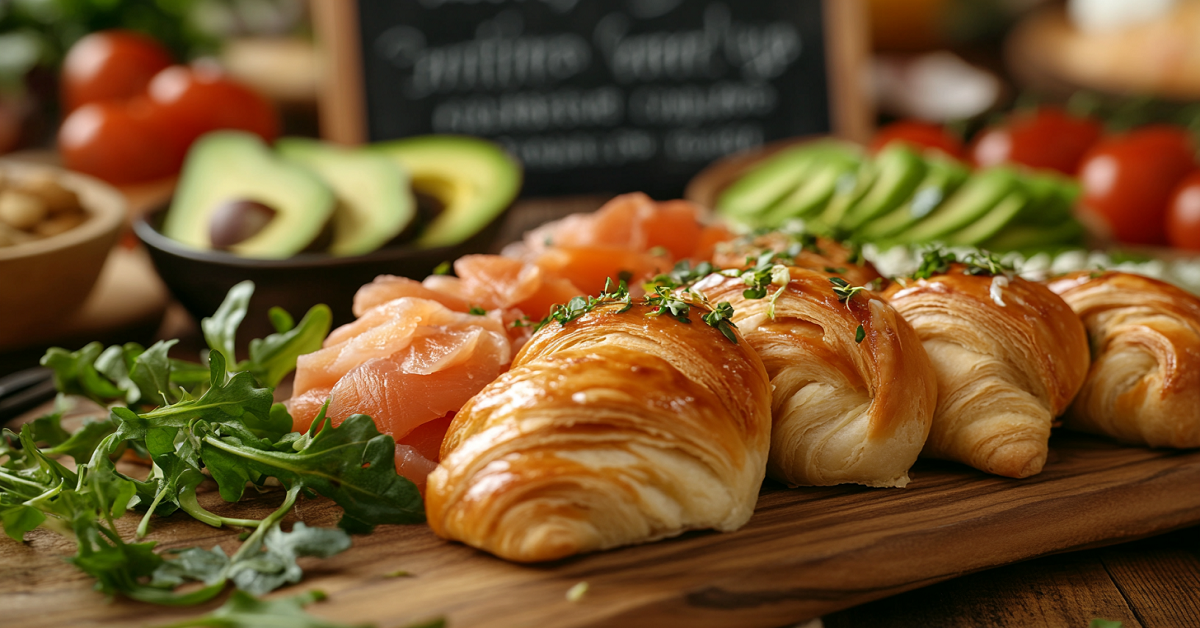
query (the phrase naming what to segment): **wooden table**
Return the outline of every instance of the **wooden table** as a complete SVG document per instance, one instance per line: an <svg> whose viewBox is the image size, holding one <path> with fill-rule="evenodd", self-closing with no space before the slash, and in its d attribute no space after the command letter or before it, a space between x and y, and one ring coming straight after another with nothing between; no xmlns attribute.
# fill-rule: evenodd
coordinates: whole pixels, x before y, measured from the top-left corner
<svg viewBox="0 0 1200 628"><path fill-rule="evenodd" d="M1121 545L1042 557L961 577L826 615L822 620L826 628L870 626L874 628L1010 626L1017 627L1035 626L1085 628L1094 617L1122 621L1125 628L1200 626L1200 527L1193 527ZM0 573L21 574L24 563L54 565L63 578L71 579L74 575L55 556L65 549L46 538L24 553L0 552ZM315 577L336 574L339 568L358 572L340 556L323 565L313 564L308 572ZM7 582L0 586L0 607L11 607L16 601L13 591L22 589ZM22 365L14 356L0 355L0 377ZM194 324L183 318L163 329L178 332ZM134 615L158 611L123 601ZM1200 485L1179 486L1194 501ZM81 588L87 583L75 574ZM112 343L122 339L105 338Z"/></svg>

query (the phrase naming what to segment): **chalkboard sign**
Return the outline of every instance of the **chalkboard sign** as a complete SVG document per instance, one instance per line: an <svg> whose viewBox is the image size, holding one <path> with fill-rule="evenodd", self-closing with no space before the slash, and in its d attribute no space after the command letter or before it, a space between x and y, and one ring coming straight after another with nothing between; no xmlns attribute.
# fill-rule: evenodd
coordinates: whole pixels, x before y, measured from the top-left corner
<svg viewBox="0 0 1200 628"><path fill-rule="evenodd" d="M865 134L867 115L858 91L864 39L860 6L853 0L356 0L322 0L313 5L319 34L335 62L324 92L323 133L331 140L349 143L385 140L426 133L452 133L482 136L499 142L526 165L525 196L641 190L662 198L679 196L689 178L716 158L784 137L835 132L853 137Z"/></svg>

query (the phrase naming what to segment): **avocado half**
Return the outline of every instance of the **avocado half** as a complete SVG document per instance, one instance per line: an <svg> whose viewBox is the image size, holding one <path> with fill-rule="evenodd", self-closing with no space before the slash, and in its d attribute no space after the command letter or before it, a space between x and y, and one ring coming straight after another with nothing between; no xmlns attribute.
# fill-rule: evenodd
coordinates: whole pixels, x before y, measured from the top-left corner
<svg viewBox="0 0 1200 628"><path fill-rule="evenodd" d="M221 131L206 135L196 142L189 152L175 196L163 223L163 235L200 250L223 248L241 256L265 258L287 258L306 249L321 236L335 209L336 201L333 191L323 182L304 168L280 159L255 135L243 132ZM214 222L242 219L247 216L253 217L257 224L246 232L245 237L227 245L213 242ZM229 210L232 205L261 208L262 213Z"/></svg>
<svg viewBox="0 0 1200 628"><path fill-rule="evenodd" d="M423 230L413 244L420 248L450 246L463 242L484 228L505 210L518 195L522 182L522 169L517 161L496 144L480 139L463 136L429 135L379 143L364 149L389 157L410 174L413 192L437 198L444 208Z"/></svg>
<svg viewBox="0 0 1200 628"><path fill-rule="evenodd" d="M334 191L338 201L333 217L333 232L329 252L335 255L358 255L372 252L398 236L413 221L416 211L408 174L396 161L377 153L361 149L349 149L316 140L300 138L284 138L277 141L276 150L283 159L308 169L327 183Z"/></svg>

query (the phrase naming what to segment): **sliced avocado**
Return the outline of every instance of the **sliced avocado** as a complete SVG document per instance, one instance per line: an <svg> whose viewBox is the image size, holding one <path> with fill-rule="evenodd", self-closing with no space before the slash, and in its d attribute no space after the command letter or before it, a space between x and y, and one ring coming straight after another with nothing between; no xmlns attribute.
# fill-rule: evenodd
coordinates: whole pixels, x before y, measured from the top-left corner
<svg viewBox="0 0 1200 628"><path fill-rule="evenodd" d="M1076 248L1084 244L1086 231L1078 221L1071 219L1054 227L1036 226L1017 224L1010 224L983 243L983 247L989 250L998 252L1017 251L1029 253L1050 249L1057 249L1065 247Z"/></svg>
<svg viewBox="0 0 1200 628"><path fill-rule="evenodd" d="M175 196L164 220L163 233L170 238L199 249L225 248L239 255L250 257L286 258L304 250L321 236L334 211L335 197L329 187L305 169L277 158L256 135L242 132L222 131L208 134L196 142L189 152ZM246 219L255 223L251 229L238 225L214 224L214 216L218 222ZM212 233L238 235L230 240L213 245Z"/></svg>
<svg viewBox="0 0 1200 628"><path fill-rule="evenodd" d="M300 138L282 138L276 144L277 153L286 160L307 168L327 183L334 191L338 201L333 217L333 233L329 252L335 255L360 255L376 250L401 233L414 218L416 205L407 173L394 161L382 155L359 149L348 149L315 140Z"/></svg>
<svg viewBox="0 0 1200 628"><path fill-rule="evenodd" d="M893 142L880 151L875 157L877 175L869 190L846 211L839 224L844 228L854 230L866 222L893 209L910 197L921 182L927 170L925 162L917 152L904 143Z"/></svg>
<svg viewBox="0 0 1200 628"><path fill-rule="evenodd" d="M818 151L816 144L805 144L781 151L749 169L739 178L720 192L715 202L715 211L739 222L753 223L769 209L793 192L807 176Z"/></svg>
<svg viewBox="0 0 1200 628"><path fill-rule="evenodd" d="M419 195L429 195L439 200L444 209L425 228L415 241L416 246L423 248L455 245L469 239L499 216L518 195L522 181L522 171L518 162L496 144L481 139L464 136L427 135L379 143L366 149L390 157L411 175L412 190Z"/></svg>
<svg viewBox="0 0 1200 628"><path fill-rule="evenodd" d="M867 159L855 173L846 173L838 179L835 193L823 210L817 217L812 220L812 229L817 230L827 230L838 226L850 208L854 206L869 190L874 183L878 175L878 170L873 160Z"/></svg>
<svg viewBox="0 0 1200 628"><path fill-rule="evenodd" d="M931 213L955 192L969 176L969 169L959 161L936 153L926 154L927 172L909 199L891 211L865 223L859 233L863 239L870 241L888 238L907 229Z"/></svg>
<svg viewBox="0 0 1200 628"><path fill-rule="evenodd" d="M836 190L839 179L846 176L853 176L862 165L861 152L849 145L842 145L815 156L801 183L790 193L771 206L762 217L760 223L771 226L777 226L790 219L797 218L805 218L824 209Z"/></svg>
<svg viewBox="0 0 1200 628"><path fill-rule="evenodd" d="M1028 206L1034 204L1029 194L1021 189L1015 189L985 214L969 225L952 234L945 238L949 244L965 246L977 246L993 236L1006 226L1011 223L1018 214Z"/></svg>
<svg viewBox="0 0 1200 628"><path fill-rule="evenodd" d="M1023 184L1035 201L1017 217L1016 221L1022 224L1046 226L1056 226L1072 218L1072 211L1081 192L1080 184L1075 180L1051 171L1028 171L1024 173Z"/></svg>
<svg viewBox="0 0 1200 628"><path fill-rule="evenodd" d="M976 172L946 201L925 218L912 227L896 235L897 240L909 242L926 242L945 238L980 219L1014 191L1020 189L1019 177L1015 170L1004 166Z"/></svg>

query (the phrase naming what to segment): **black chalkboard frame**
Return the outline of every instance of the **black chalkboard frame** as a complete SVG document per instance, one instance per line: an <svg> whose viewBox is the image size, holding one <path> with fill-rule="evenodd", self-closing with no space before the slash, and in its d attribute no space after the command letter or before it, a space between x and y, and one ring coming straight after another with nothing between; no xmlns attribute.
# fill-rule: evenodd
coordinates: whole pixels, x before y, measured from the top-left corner
<svg viewBox="0 0 1200 628"><path fill-rule="evenodd" d="M319 101L321 132L324 139L340 144L355 145L368 141L367 97L362 64L358 0L312 0L313 23L323 57L323 78ZM867 141L873 129L873 113L866 90L868 74L869 38L865 0L822 0L829 115L833 134L854 141Z"/></svg>

